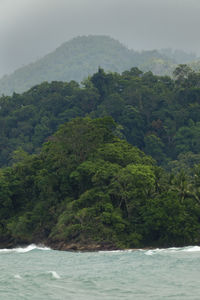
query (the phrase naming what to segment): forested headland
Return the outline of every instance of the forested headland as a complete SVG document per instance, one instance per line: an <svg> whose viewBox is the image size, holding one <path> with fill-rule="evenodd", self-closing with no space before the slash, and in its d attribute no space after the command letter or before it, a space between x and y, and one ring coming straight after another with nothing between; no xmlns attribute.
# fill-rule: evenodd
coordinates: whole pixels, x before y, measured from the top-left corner
<svg viewBox="0 0 200 300"><path fill-rule="evenodd" d="M0 241L1 247L36 242L45 243L59 249L108 249L167 246L180 246L200 243L200 73L192 71L187 65L179 65L174 72L174 79L167 76L157 76L149 72L144 73L137 68L133 68L121 74L106 72L101 68L81 84L74 81L43 83L34 87L22 94L15 93L11 96L1 96L0 101Z"/></svg>

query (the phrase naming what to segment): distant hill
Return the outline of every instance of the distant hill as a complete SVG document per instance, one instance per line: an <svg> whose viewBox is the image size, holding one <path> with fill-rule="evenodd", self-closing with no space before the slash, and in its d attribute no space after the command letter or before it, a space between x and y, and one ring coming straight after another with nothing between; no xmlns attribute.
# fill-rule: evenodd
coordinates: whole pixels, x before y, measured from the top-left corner
<svg viewBox="0 0 200 300"><path fill-rule="evenodd" d="M177 62L176 59L177 53L173 53L171 50L153 51L146 51L138 52L127 48L118 41L107 36L82 36L73 39L65 43L59 47L53 52L45 56L37 61L19 69L10 75L7 75L0 79L0 94L10 95L14 92L20 93L25 91L31 87L44 81L69 81L74 80L80 82L89 75L97 71L98 67L101 66L106 71L121 72L135 66L139 67L143 71L149 71L149 70L158 75L167 75L171 74ZM185 60L191 59L193 57L185 55ZM186 61L182 61L184 64ZM183 52L182 57L184 58Z"/></svg>

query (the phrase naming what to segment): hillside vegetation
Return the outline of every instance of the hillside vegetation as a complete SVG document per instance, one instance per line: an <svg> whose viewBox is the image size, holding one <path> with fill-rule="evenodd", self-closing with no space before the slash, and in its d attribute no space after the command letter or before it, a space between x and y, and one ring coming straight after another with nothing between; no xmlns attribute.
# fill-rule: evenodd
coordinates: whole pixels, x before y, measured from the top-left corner
<svg viewBox="0 0 200 300"><path fill-rule="evenodd" d="M150 72L144 73L136 68L121 73L107 73L101 68L84 82L83 87L73 81L67 83L61 82L43 83L20 95L15 93L12 97L0 97L0 159L1 163L0 176L0 247L9 247L17 244L44 243L56 249L86 250L168 246L180 246L200 243L200 86L200 73L195 73L186 65L179 65L174 72L175 81L168 77L155 76Z"/></svg>
<svg viewBox="0 0 200 300"><path fill-rule="evenodd" d="M169 49L160 51L147 51L137 52L133 50L129 50L116 40L106 36L81 36L73 39L63 44L53 52L47 55L34 63L28 65L17 70L13 74L3 77L0 81L0 94L10 95L14 92L23 92L35 85L43 82L44 81L69 81L74 80L80 82L87 77L97 71L99 66L108 71L117 72L121 72L134 66L139 68L144 71L151 71L158 75L167 75L171 74L177 63L185 63L195 59L195 55L190 55L183 52L174 52Z"/></svg>
<svg viewBox="0 0 200 300"><path fill-rule="evenodd" d="M152 159L135 147L115 137L114 133L116 125L109 116L101 119L78 118L67 123L60 128L43 147L40 154L27 156L21 161L8 168L0 170L0 189L1 201L0 214L1 218L0 227L0 238L1 246L10 246L34 242L41 242L51 246L56 249L84 250L131 248L149 246L178 246L196 243L200 243L200 202L199 198L200 176L200 167L196 167L190 177L186 177L182 172L175 177L164 172L161 168L157 167Z"/></svg>
<svg viewBox="0 0 200 300"><path fill-rule="evenodd" d="M4 96L0 98L0 166L11 165L15 160L16 152L23 150L29 154L39 152L42 144L57 130L59 125L76 117L89 116L93 118L111 116L118 124L116 134L154 158L158 163L166 168L179 168L179 164L186 164L190 166L199 161L200 142L200 104L199 100L200 94L200 74L193 72L187 65L180 65L175 72L176 80L166 77L156 76L148 72L143 74L138 68L134 68L121 74L115 73L105 73L102 68L89 79L85 81L83 87L73 81L68 83L61 82L43 83L20 95L15 93L12 97Z"/></svg>

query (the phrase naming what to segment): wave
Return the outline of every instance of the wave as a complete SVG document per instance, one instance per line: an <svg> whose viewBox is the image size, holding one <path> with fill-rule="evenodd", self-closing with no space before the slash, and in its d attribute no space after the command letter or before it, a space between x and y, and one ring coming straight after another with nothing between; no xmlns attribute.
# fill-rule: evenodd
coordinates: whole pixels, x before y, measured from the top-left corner
<svg viewBox="0 0 200 300"><path fill-rule="evenodd" d="M186 252L200 252L200 246L188 246L184 247L177 247L165 248L147 249L135 249L117 250L103 250L98 251L98 253L107 254L120 253L137 252L139 252L138 251L143 253L146 255L153 255L163 253L169 253Z"/></svg>
<svg viewBox="0 0 200 300"><path fill-rule="evenodd" d="M191 247L187 247L181 251L190 252L200 252L200 246L189 246Z"/></svg>
<svg viewBox="0 0 200 300"><path fill-rule="evenodd" d="M38 246L34 244L32 244L26 247L19 247L10 249L4 248L6 249L0 249L0 253L7 253L14 252L21 253L25 253L29 252L33 250L51 250L50 248L43 246Z"/></svg>
<svg viewBox="0 0 200 300"><path fill-rule="evenodd" d="M56 273L58 272L52 271L47 272L52 275L52 278L56 279L60 279L60 276Z"/></svg>
<svg viewBox="0 0 200 300"><path fill-rule="evenodd" d="M15 280L16 279L20 279L21 281L22 277L18 274L14 275Z"/></svg>
<svg viewBox="0 0 200 300"><path fill-rule="evenodd" d="M150 250L142 249L136 249L116 250L107 250L109 251L103 250L98 251L96 252L104 254L113 253L123 253L139 251L144 253L146 255L153 255L163 253L167 253L186 252L200 252L200 246L188 246L186 247L178 247L164 248L148 249ZM38 250L45 251L52 250L51 248L40 245L30 244L32 245L30 245L26 247L19 247L10 249L6 248L4 249L0 249L0 254L3 253L13 253L11 252L20 253L26 253L34 250ZM51 273L54 272L55 271L50 271L50 273ZM56 277L57 275L54 274Z"/></svg>
<svg viewBox="0 0 200 300"><path fill-rule="evenodd" d="M200 246L188 246L186 247L180 247L164 248L160 248L149 250L142 250L142 249L139 251L144 251L144 254L147 255L153 255L163 253L169 253L186 252L200 252Z"/></svg>
<svg viewBox="0 0 200 300"><path fill-rule="evenodd" d="M104 254L108 254L111 253L109 254L118 253L122 253L135 251L131 249L127 249L125 250L100 250L96 252L99 253Z"/></svg>

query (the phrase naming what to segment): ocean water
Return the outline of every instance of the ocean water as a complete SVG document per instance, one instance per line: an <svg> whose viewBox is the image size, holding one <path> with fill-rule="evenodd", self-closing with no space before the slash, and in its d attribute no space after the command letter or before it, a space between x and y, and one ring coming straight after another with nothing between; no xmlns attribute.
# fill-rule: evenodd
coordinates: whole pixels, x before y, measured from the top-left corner
<svg viewBox="0 0 200 300"><path fill-rule="evenodd" d="M183 299L200 299L200 247L171 248L166 249L127 251L107 251L78 253L72 252L56 251L31 245L26 248L18 248L10 250L4 249L0 251L0 299L7 300L19 300L24 299L31 300L50 299L55 300L59 299L74 300L114 300L121 299L125 300L142 299L151 299L155 300L170 299L178 300Z"/></svg>

